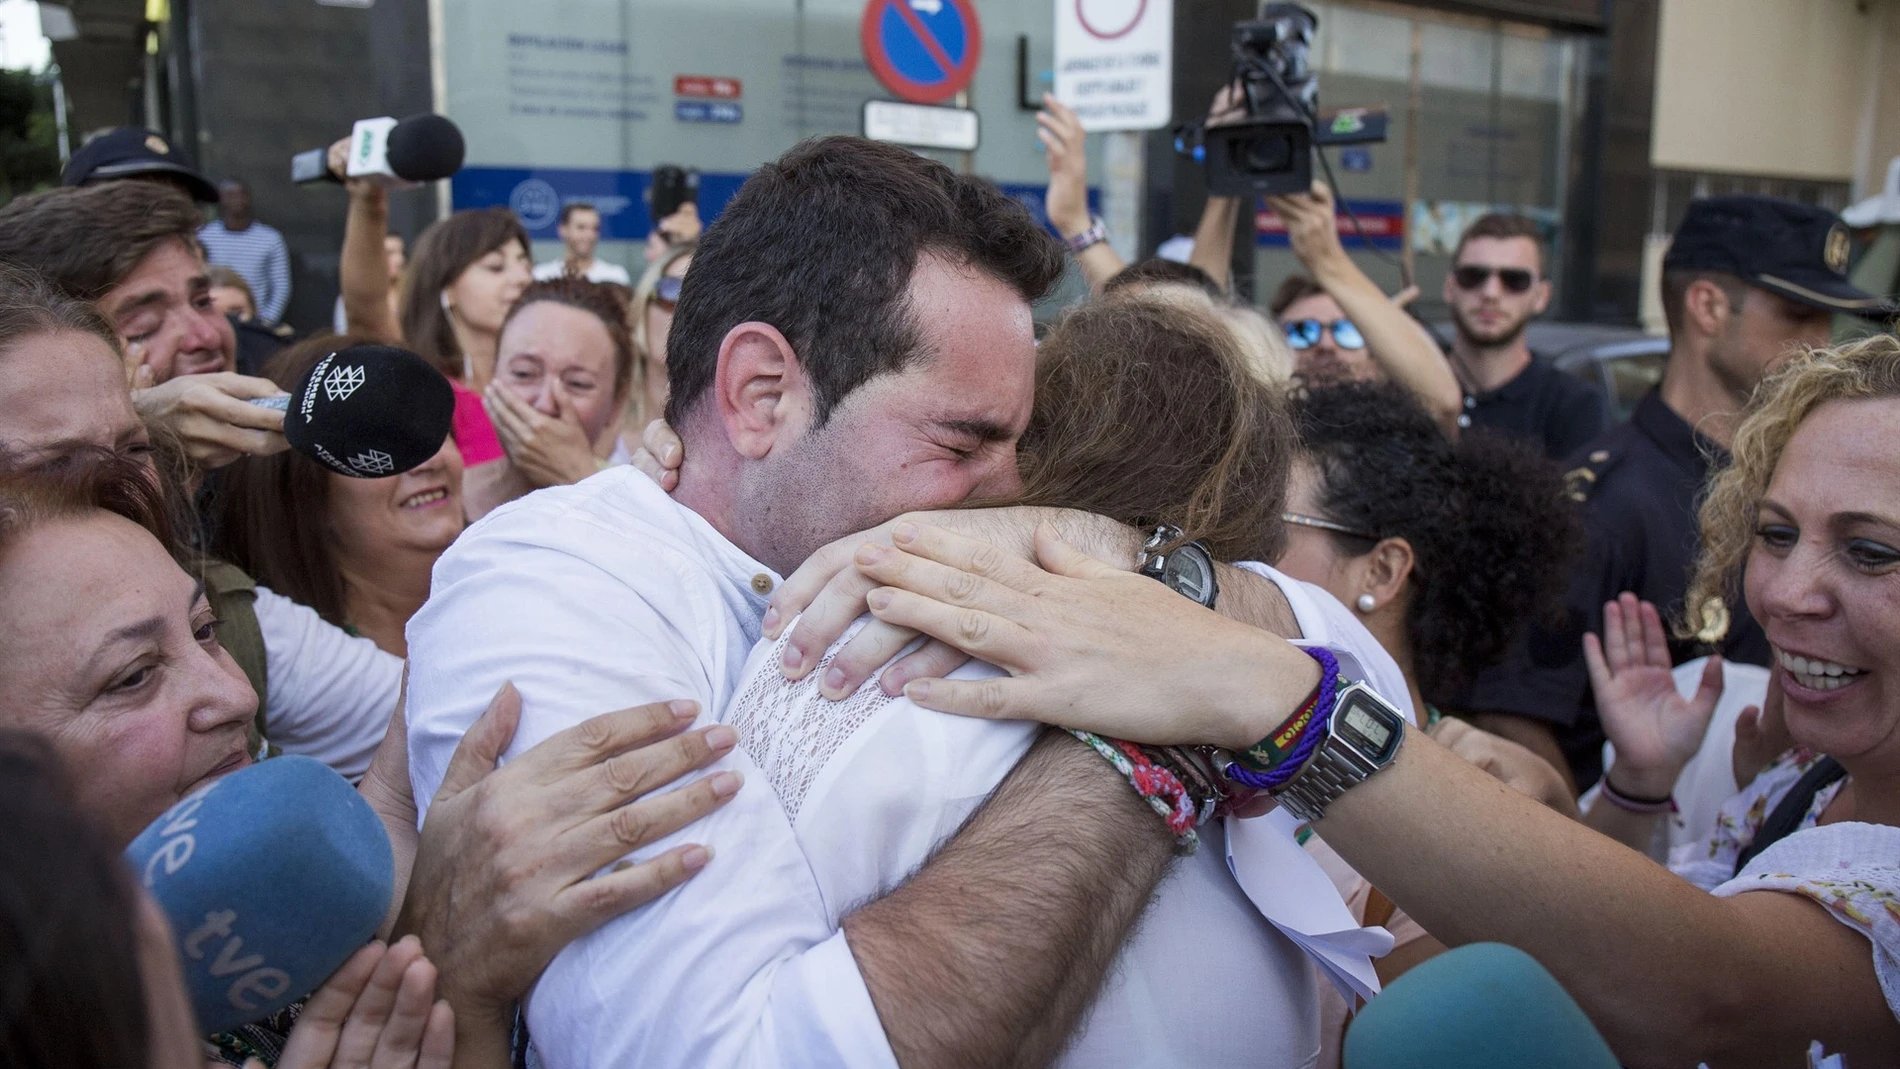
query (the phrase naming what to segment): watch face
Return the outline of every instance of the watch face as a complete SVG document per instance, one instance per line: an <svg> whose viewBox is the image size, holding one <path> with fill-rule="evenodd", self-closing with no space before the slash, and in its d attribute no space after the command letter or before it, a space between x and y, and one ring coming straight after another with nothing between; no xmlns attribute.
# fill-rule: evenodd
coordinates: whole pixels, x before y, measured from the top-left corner
<svg viewBox="0 0 1900 1069"><path fill-rule="evenodd" d="M1167 556L1161 578L1169 587L1203 605L1212 603L1215 584L1211 562L1195 546L1181 546Z"/></svg>
<svg viewBox="0 0 1900 1069"><path fill-rule="evenodd" d="M1399 740L1398 720L1395 713L1360 689L1348 694L1333 718L1335 732L1345 741L1376 764L1382 764L1391 758Z"/></svg>

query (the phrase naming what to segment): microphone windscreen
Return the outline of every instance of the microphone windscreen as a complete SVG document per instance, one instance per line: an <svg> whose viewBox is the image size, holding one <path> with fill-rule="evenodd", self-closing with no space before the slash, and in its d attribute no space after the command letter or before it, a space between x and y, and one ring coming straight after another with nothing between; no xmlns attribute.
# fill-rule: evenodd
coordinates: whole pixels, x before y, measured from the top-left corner
<svg viewBox="0 0 1900 1069"><path fill-rule="evenodd" d="M403 119L392 128L387 138L386 157L391 170L403 180L426 182L452 177L462 166L465 156L465 141L457 125L440 114L424 113Z"/></svg>
<svg viewBox="0 0 1900 1069"><path fill-rule="evenodd" d="M135 839L125 852L138 880L155 898L169 919L191 1003L203 1033L219 1033L267 1017L312 992L374 935L390 906L394 877L391 848L383 824L354 788L328 766L308 757L284 755L221 778L183 798Z"/></svg>
<svg viewBox="0 0 1900 1069"><path fill-rule="evenodd" d="M359 345L339 350L318 361L292 391L283 431L292 447L342 475L375 479L400 474L423 464L440 451L451 428L455 402L452 389L442 374L414 353L387 345Z"/></svg>
<svg viewBox="0 0 1900 1069"><path fill-rule="evenodd" d="M1344 1069L1550 1069L1618 1069L1618 1060L1579 1006L1549 972L1523 951L1498 943L1478 943L1448 951L1408 971L1367 1004L1348 1028L1343 1050Z"/></svg>

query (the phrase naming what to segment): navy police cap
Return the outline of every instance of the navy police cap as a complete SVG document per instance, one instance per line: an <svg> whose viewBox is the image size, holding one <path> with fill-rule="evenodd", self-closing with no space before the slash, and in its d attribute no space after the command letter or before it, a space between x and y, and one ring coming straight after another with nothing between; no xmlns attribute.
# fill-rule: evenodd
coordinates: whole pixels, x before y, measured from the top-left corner
<svg viewBox="0 0 1900 1069"><path fill-rule="evenodd" d="M1664 272L1707 271L1728 273L1792 301L1837 312L1879 314L1888 311L1887 301L1854 287L1845 276L1850 242L1846 229L1834 212L1784 199L1747 195L1698 198L1690 203L1663 262Z"/></svg>
<svg viewBox="0 0 1900 1069"><path fill-rule="evenodd" d="M127 126L109 130L91 139L73 154L62 176L62 185L81 186L109 180L138 177L159 177L173 180L197 201L210 203L218 200L217 188L194 168L190 159L160 135L146 128Z"/></svg>

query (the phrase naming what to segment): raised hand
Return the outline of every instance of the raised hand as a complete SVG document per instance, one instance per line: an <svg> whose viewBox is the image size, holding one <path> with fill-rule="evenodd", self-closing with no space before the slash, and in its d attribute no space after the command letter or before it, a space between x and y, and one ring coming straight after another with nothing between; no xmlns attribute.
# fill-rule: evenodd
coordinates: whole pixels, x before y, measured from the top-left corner
<svg viewBox="0 0 1900 1069"><path fill-rule="evenodd" d="M1046 148L1050 177L1045 197L1045 210L1052 225L1067 238L1079 235L1088 229L1090 221L1087 199L1087 166L1084 131L1079 117L1051 94L1044 94L1042 110L1037 113L1037 138Z"/></svg>
<svg viewBox="0 0 1900 1069"><path fill-rule="evenodd" d="M378 940L358 951L310 997L289 1036L276 1066L283 1069L450 1069L455 1048L455 1015L447 1002L435 999L437 972L413 936L386 946Z"/></svg>
<svg viewBox="0 0 1900 1069"><path fill-rule="evenodd" d="M1785 722L1781 684L1781 669L1777 667L1770 676L1762 706L1746 706L1737 717L1731 760L1737 789L1745 788L1769 765L1795 744Z"/></svg>
<svg viewBox="0 0 1900 1069"><path fill-rule="evenodd" d="M1585 634L1584 652L1600 721L1615 749L1614 785L1621 794L1658 799L1670 795L1681 770L1699 749L1723 688L1722 661L1711 656L1693 698L1683 699L1675 685L1664 625L1654 605L1626 592L1604 606L1604 635Z"/></svg>

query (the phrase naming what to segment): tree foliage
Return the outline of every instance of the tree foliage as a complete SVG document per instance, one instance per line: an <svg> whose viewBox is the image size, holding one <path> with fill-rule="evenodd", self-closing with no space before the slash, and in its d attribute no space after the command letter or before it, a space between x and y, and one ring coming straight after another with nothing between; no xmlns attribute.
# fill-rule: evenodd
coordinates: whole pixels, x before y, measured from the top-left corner
<svg viewBox="0 0 1900 1069"><path fill-rule="evenodd" d="M56 143L57 133L51 85L37 83L32 72L20 70L0 70L0 203L13 196L57 184L61 175Z"/></svg>

